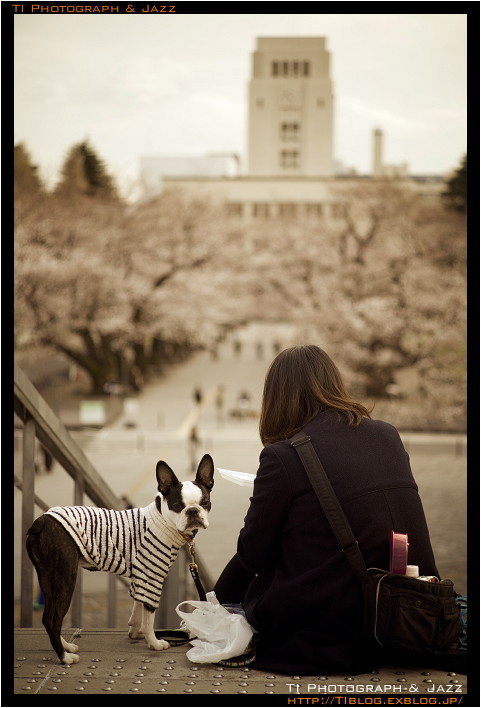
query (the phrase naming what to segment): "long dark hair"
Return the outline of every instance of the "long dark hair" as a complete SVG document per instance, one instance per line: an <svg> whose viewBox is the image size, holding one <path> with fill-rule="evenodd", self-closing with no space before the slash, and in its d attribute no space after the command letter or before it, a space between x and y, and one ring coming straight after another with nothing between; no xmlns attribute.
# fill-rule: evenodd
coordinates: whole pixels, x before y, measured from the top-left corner
<svg viewBox="0 0 481 708"><path fill-rule="evenodd" d="M297 432L320 412L329 408L335 409L346 416L349 425L353 427L358 426L363 417L370 417L370 411L362 404L351 399L346 389L339 370L327 353L315 345L305 345L288 348L279 353L269 367L265 380L259 426L261 441L265 446L279 440L288 438Z"/></svg>

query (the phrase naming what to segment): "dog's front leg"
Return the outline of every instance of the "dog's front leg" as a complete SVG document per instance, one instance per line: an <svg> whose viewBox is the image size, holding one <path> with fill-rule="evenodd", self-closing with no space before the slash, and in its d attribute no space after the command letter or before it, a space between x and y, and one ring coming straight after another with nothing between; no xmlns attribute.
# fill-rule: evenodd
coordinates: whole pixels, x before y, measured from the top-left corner
<svg viewBox="0 0 481 708"><path fill-rule="evenodd" d="M142 608L142 625L140 631L144 635L150 649L158 651L166 649L170 646L168 642L164 640L160 640L155 637L154 628L154 620L155 612L148 610L144 605Z"/></svg>
<svg viewBox="0 0 481 708"><path fill-rule="evenodd" d="M140 639L144 636L141 629L142 621L142 612L143 606L141 602L134 600L132 611L130 618L128 622L129 630L129 637L132 639Z"/></svg>

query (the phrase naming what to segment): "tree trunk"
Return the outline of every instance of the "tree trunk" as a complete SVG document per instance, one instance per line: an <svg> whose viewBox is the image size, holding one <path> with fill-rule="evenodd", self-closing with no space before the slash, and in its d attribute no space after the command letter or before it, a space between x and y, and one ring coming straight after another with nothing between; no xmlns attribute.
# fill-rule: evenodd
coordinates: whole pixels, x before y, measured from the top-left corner
<svg viewBox="0 0 481 708"><path fill-rule="evenodd" d="M101 395L105 394L105 383L118 380L118 372L116 356L112 350L110 337L102 337L99 346L95 341L90 332L86 329L77 332L84 344L84 351L80 351L57 342L50 341L49 344L53 346L59 351L66 355L86 372L90 380L90 393L97 395Z"/></svg>
<svg viewBox="0 0 481 708"><path fill-rule="evenodd" d="M168 356L166 348L166 343L161 338L154 337L152 342L152 346L150 360L151 365L155 367L161 373L167 360L168 360Z"/></svg>

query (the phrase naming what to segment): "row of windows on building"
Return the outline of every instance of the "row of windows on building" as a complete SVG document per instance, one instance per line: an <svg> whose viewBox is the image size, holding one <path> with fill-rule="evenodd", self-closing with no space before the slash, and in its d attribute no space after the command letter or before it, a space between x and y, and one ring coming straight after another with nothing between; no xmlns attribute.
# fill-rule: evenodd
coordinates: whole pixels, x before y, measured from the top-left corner
<svg viewBox="0 0 481 708"><path fill-rule="evenodd" d="M295 142L300 139L300 127L299 123L291 123L285 122L280 124L280 138L282 141L289 142L287 141Z"/></svg>
<svg viewBox="0 0 481 708"><path fill-rule="evenodd" d="M319 218L323 217L338 218L343 214L343 205L339 203L332 203L308 202L304 203L288 202L273 203L265 202L245 203L233 202L227 204L227 211L230 216L239 217L253 217L258 219L279 218L303 218L301 217Z"/></svg>
<svg viewBox="0 0 481 708"><path fill-rule="evenodd" d="M273 61L271 65L272 76L289 76L298 77L302 76L307 77L310 75L310 62L294 60L295 61Z"/></svg>
<svg viewBox="0 0 481 708"><path fill-rule="evenodd" d="M257 109L261 109L265 107L265 102L264 98L257 98L255 102L255 106ZM321 98L317 98L317 100L316 104L318 108L324 108L326 104L325 100Z"/></svg>

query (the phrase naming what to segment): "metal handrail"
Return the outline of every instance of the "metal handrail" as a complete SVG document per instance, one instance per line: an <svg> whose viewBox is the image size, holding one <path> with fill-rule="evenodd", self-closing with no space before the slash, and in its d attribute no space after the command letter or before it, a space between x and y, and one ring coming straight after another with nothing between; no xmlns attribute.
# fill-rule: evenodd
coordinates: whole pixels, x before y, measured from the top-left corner
<svg viewBox="0 0 481 708"><path fill-rule="evenodd" d="M83 490L97 506L121 509L123 505L121 501L95 469L77 443L73 440L65 427L18 365L14 363L14 401L15 411L24 424L31 419L34 423L36 436L42 444L62 466L65 470L75 481L83 486Z"/></svg>
<svg viewBox="0 0 481 708"><path fill-rule="evenodd" d="M33 616L33 568L27 553L24 541L27 531L34 520L34 506L39 506L44 512L48 505L35 495L35 438L44 446L74 480L74 505L82 505L85 493L99 507L121 509L125 506L93 466L79 446L19 366L14 362L14 411L23 423L23 478L14 477L14 483L22 492L22 525L20 627L31 627ZM179 597L180 584L173 579L166 578L160 612L160 622L165 626L175 618L174 607L186 597ZM113 627L116 605L115 580L129 584L125 577L108 574L109 581L108 602L108 625ZM75 626L81 626L81 576L79 572L72 604L72 621ZM211 587L211 581L197 553L197 560L201 577L206 586ZM175 575L179 578L179 566L177 561L168 576ZM183 548L185 563L189 560L187 553Z"/></svg>

